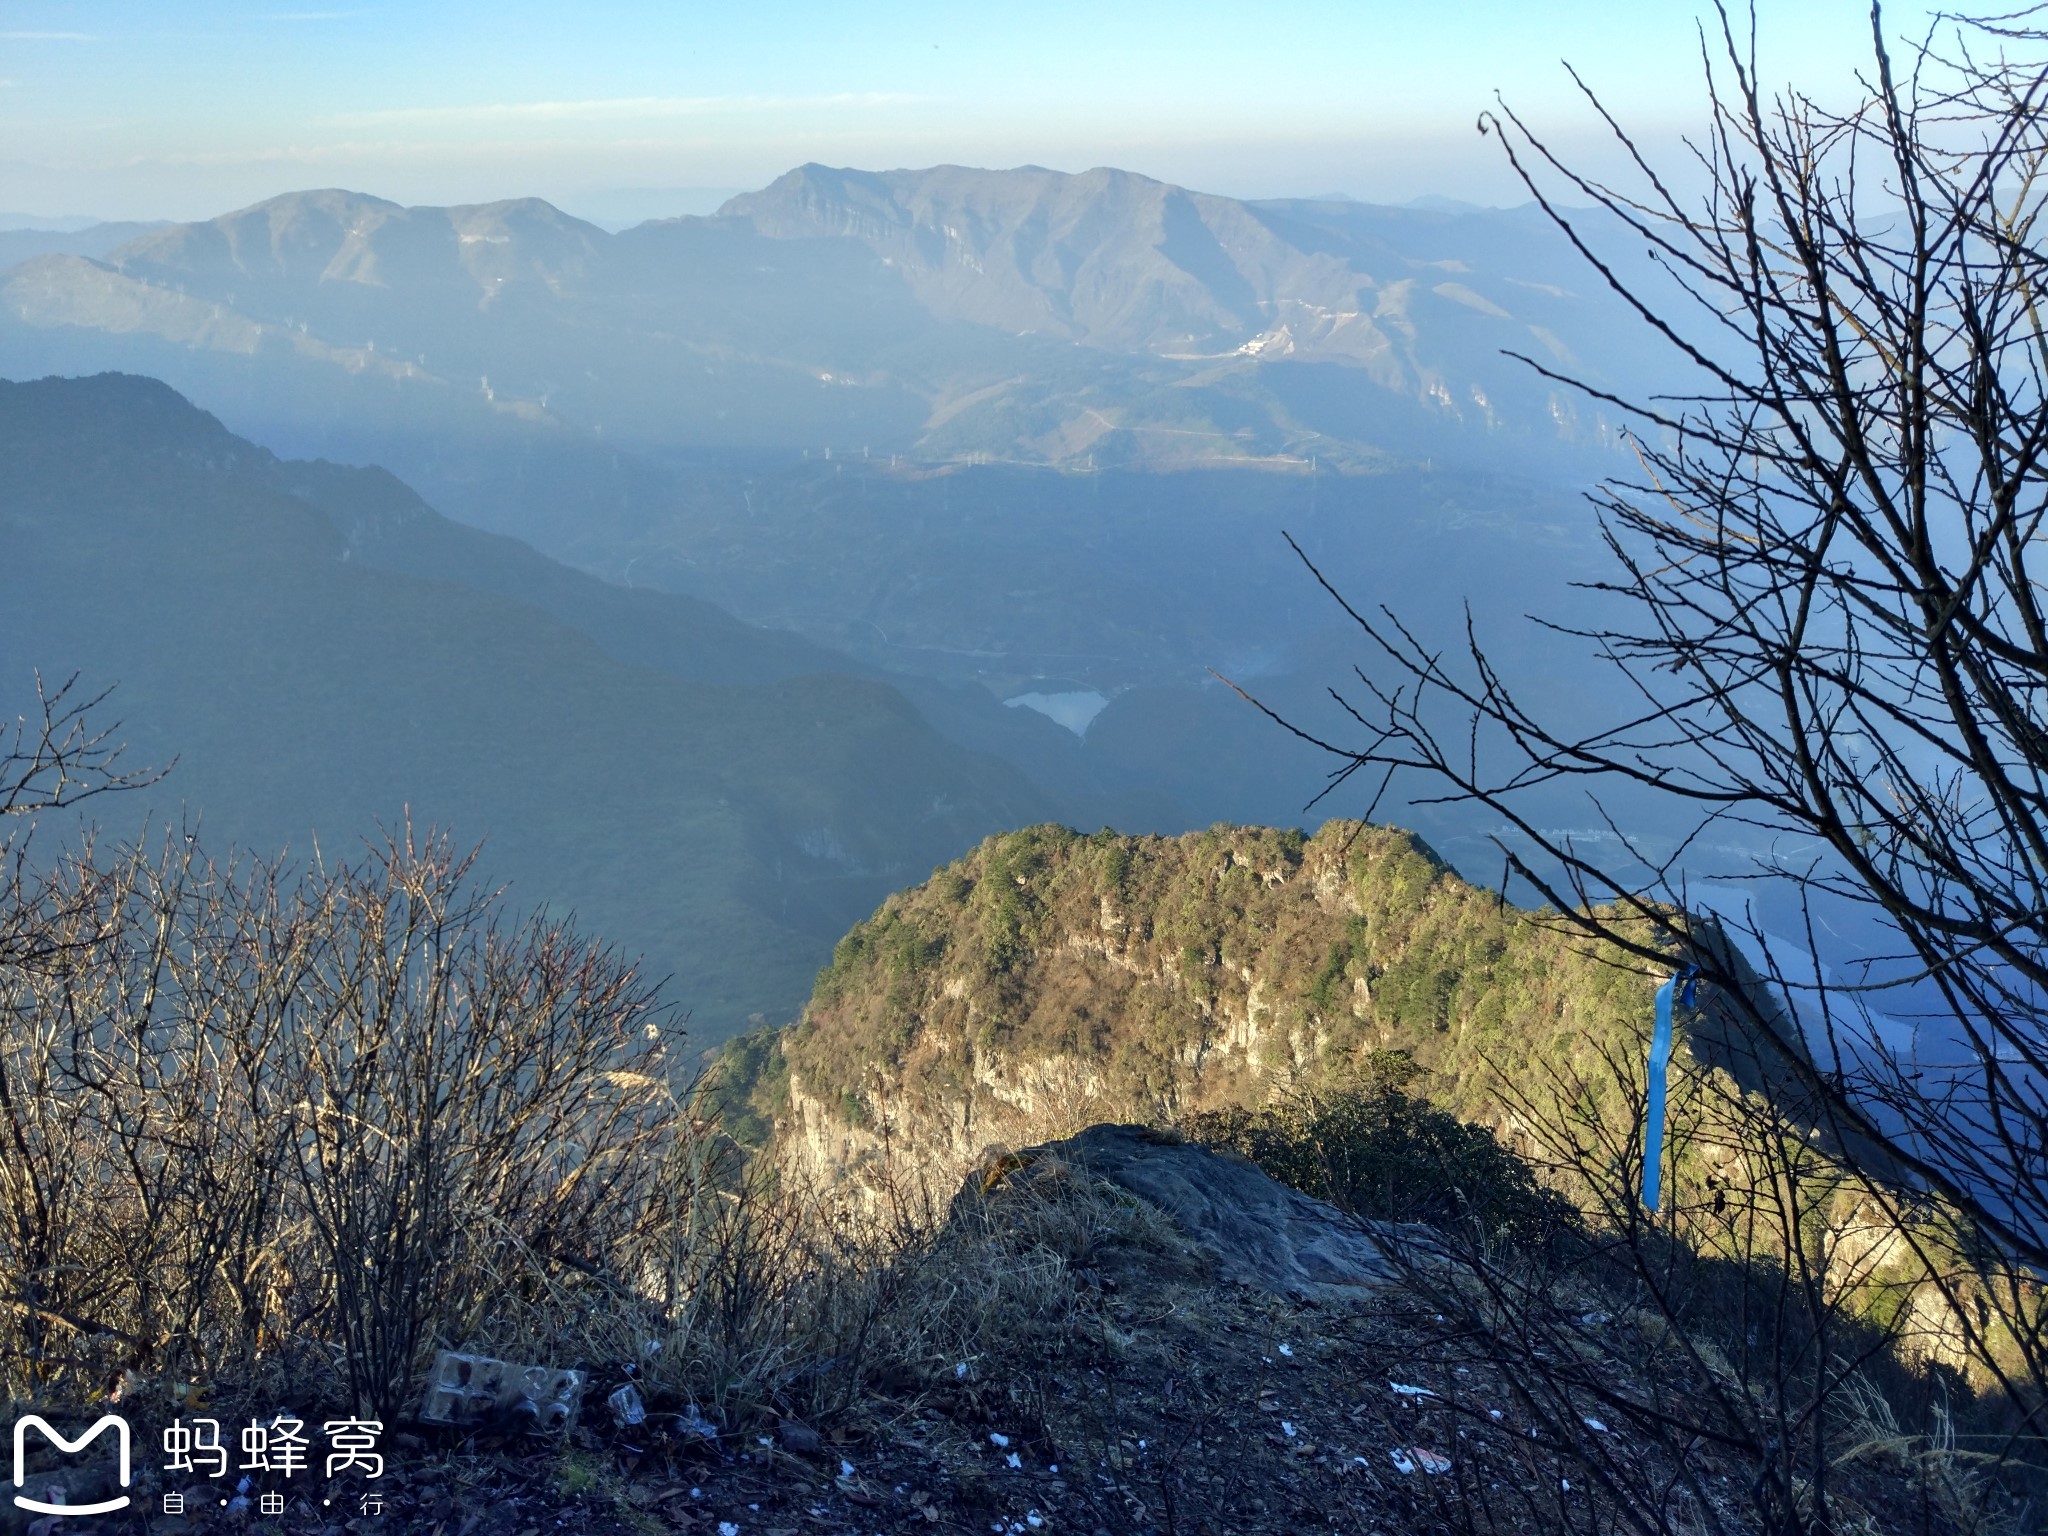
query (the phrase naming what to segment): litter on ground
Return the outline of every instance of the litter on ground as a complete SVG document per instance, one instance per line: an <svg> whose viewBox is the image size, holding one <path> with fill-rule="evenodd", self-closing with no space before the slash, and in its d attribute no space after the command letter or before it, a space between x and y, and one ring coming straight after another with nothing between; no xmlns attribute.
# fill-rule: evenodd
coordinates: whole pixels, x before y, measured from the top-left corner
<svg viewBox="0 0 2048 1536"><path fill-rule="evenodd" d="M419 1417L432 1423L465 1425L485 1422L495 1418L518 1423L535 1432L558 1430L574 1419L587 1378L584 1372L536 1364L521 1364L470 1353L443 1350L437 1354Z"/></svg>
<svg viewBox="0 0 2048 1536"><path fill-rule="evenodd" d="M607 1398L607 1406L620 1424L627 1426L637 1426L646 1422L648 1412L638 1391L631 1383L621 1386Z"/></svg>

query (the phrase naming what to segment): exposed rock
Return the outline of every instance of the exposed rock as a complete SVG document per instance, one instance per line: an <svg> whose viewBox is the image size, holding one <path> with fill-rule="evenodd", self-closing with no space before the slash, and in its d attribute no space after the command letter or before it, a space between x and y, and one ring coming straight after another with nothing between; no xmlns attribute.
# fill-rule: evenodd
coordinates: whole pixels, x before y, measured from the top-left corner
<svg viewBox="0 0 2048 1536"><path fill-rule="evenodd" d="M1360 1299L1394 1278L1382 1243L1392 1229L1352 1219L1334 1206L1285 1187L1240 1156L1185 1141L1172 1133L1136 1125L1098 1124L1073 1137L1014 1152L995 1152L969 1177L956 1204L996 1197L1002 1189L1045 1177L1054 1170L1077 1169L1109 1183L1167 1213L1194 1247L1214 1259L1217 1279L1302 1300L1322 1302Z"/></svg>
<svg viewBox="0 0 2048 1536"><path fill-rule="evenodd" d="M920 887L899 893L840 943L801 1021L774 1040L759 1111L776 1122L777 1156L793 1173L825 1187L869 1176L950 1193L987 1146L1049 1143L1101 1122L1177 1123L1201 1111L1266 1105L1278 1096L1342 1080L1379 1051L1404 1050L1425 1070L1428 1097L1462 1119L1511 1126L1500 1079L1562 1050L1639 1048L1653 986L1456 876L1420 841L1401 830L1334 821L1313 837L1282 830L1221 826L1177 837L1124 837L1039 826L991 839Z"/></svg>

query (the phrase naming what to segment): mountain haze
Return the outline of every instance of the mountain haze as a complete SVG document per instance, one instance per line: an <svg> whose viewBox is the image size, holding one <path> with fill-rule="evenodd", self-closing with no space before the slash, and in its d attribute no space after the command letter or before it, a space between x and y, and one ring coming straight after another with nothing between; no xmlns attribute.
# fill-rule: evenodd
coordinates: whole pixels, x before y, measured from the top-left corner
<svg viewBox="0 0 2048 1536"><path fill-rule="evenodd" d="M1541 352L1554 364L1586 367L1553 330L1584 325L1589 306L1555 281L1569 272L1565 252L1546 247L1539 224L1526 215L1471 209L1461 213L1333 201L1246 201L1205 194L1107 167L1072 176L1034 167L999 173L956 167L873 173L807 165L719 210L776 239L848 237L875 249L932 313L1016 333L1043 332L1105 350L1186 359L1336 359L1358 364L1391 392L1424 395L1481 359L1487 342ZM1435 396L1453 412L1490 410L1467 383L1462 398Z"/></svg>
<svg viewBox="0 0 2048 1536"><path fill-rule="evenodd" d="M0 227L0 271L35 256L63 254L102 258L159 226L152 223L128 221L86 221L61 227L42 225L19 227Z"/></svg>
<svg viewBox="0 0 2048 1536"><path fill-rule="evenodd" d="M1335 726L1324 690L1353 660L1340 615L1294 558L1286 532L1365 607L1390 600L1450 636L1468 600L1487 625L1513 620L1535 580L1564 592L1592 548L1573 491L1602 459L1609 423L1506 356L1513 349L1612 381L1644 370L1633 328L1543 218L1526 211L1223 199L1120 171L848 170L806 165L704 217L657 220L613 235L535 199L431 209L335 190L289 194L215 219L148 231L102 258L47 254L0 272L0 372L127 370L160 376L280 455L383 465L447 516L524 541L517 559L465 541L462 578L543 607L623 660L664 668L653 588L710 604L894 685L950 743L1004 758L1073 823L1170 832L1222 819L1286 823L1323 787L1324 762L1244 706L1211 672ZM1063 696L1095 712L1086 739L1000 701ZM608 579L582 596L512 569L541 555ZM1423 831L1454 854L1461 832L1432 821ZM1550 640L1523 657L1549 668Z"/></svg>
<svg viewBox="0 0 2048 1536"><path fill-rule="evenodd" d="M887 684L828 670L837 659L792 637L765 634L689 598L615 591L509 543L445 522L384 473L278 461L151 380L102 377L0 385L0 449L11 469L0 486L0 714L25 710L33 672L119 687L109 710L136 761L175 765L165 782L106 814L116 832L134 832L144 817L200 819L213 849L341 848L407 818L486 843L485 877L511 880L520 903L574 912L675 980L670 995L697 1014L700 1039L715 1040L754 1013L787 1014L834 936L882 895L993 830L1041 815L1049 802L1006 765L948 744ZM645 655L626 662L575 624Z"/></svg>
<svg viewBox="0 0 2048 1536"><path fill-rule="evenodd" d="M1342 202L1247 202L1197 193L1125 172L963 169L868 173L808 165L727 204L717 216L657 221L613 235L536 200L418 209L340 190L294 193L209 221L150 231L105 256L39 256L0 278L7 346L57 369L115 361L88 341L122 337L243 358L248 377L283 376L283 412L312 413L321 390L400 387L419 411L457 415L474 406L639 448L823 445L934 457L989 455L1040 463L1375 462L1476 433L1536 444L1600 444L1612 429L1600 413L1499 354L1515 350L1610 382L1640 360L1615 354L1619 309L1585 279L1565 241L1528 213L1385 208Z"/></svg>

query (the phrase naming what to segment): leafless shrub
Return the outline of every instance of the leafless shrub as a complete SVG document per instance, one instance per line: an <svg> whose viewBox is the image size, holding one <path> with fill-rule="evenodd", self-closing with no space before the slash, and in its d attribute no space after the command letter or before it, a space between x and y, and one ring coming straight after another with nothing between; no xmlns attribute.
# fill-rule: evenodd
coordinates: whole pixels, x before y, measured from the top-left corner
<svg viewBox="0 0 2048 1536"><path fill-rule="evenodd" d="M650 992L616 956L540 922L507 931L447 840L404 838L370 849L362 864L292 873L276 865L214 866L184 837L108 854L87 845L17 892L9 925L36 935L37 964L0 965L0 1132L11 1152L0 1178L6 1379L19 1396L80 1380L105 1388L125 1372L207 1379L313 1339L338 1348L347 1397L383 1412L399 1406L425 1343L489 1295L502 1248L606 1254L644 1216L644 1188L674 1125L675 1040Z"/></svg>
<svg viewBox="0 0 2048 1536"><path fill-rule="evenodd" d="M1359 738L1327 742L1338 768L1486 810L1515 884L1536 892L1552 922L1651 971L1694 962L1726 1022L1762 1053L1773 1111L1706 1093L1696 1152L1729 1167L1719 1184L1651 1223L1610 1173L1628 1149L1585 1117L1567 1122L1568 1154L1616 1233L1615 1256L1690 1395L1681 1412L1637 1403L1644 1433L1719 1435L1754 1468L1754 1506L1774 1529L1814 1529L1830 1518L1837 1425L1855 1419L1875 1337L1936 1363L1959 1360L2006 1412L2000 1439L1958 1448L1994 1469L2039 1456L2048 1398L2038 1281L2048 1266L2048 899L2048 735L2041 712L2048 646L2038 573L2048 416L2041 292L2048 127L2048 36L2039 7L1941 19L1902 42L1872 6L1857 97L1837 106L1759 78L1756 16L1717 3L1701 37L1707 111L1688 166L1661 169L1589 93L1628 170L1613 184L1576 170L1507 107L1481 121L1589 272L1671 345L1682 393L1624 399L1531 365L1627 414L1638 469L1594 494L1611 563L1592 622L1571 631L1610 690L1583 690L1589 718L1535 705L1471 624L1458 654L1431 649L1398 614L1350 610L1371 657L1348 704ZM1703 915L1702 874L1741 874L1760 897ZM1555 794L1582 788L1603 839L1558 833ZM1574 1341L1554 1329L1522 1350L1538 1386ZM1884 1297L1890 1257L1913 1274L1884 1307L1847 1315L1844 1297ZM1712 868L1709 844L1751 849L1736 870ZM1542 1299L1512 1287L1489 1304L1533 1307ZM1950 1432L1928 1422L1913 1433L1930 1446Z"/></svg>
<svg viewBox="0 0 2048 1536"><path fill-rule="evenodd" d="M1796 1094L1747 1091L1727 1069L1694 1060L1682 1064L1673 1083L1672 1170L1660 1211L1641 1207L1640 1070L1616 1058L1597 1086L1564 1069L1515 1089L1525 1121L1549 1128L1534 1154L1551 1182L1574 1193L1590 1215L1584 1236L1538 1263L1512 1246L1453 1240L1449 1264L1440 1250L1401 1255L1405 1283L1458 1328L1451 1355L1507 1383L1530 1427L1531 1476L1507 1482L1509 1492L1564 1477L1599 1491L1628 1529L1655 1536L1707 1531L1791 1533L1888 1528L1990 1533L2023 1530L2028 1497L2038 1498L2044 1469L2025 1413L1960 1345L1943 1290L1964 1282L1961 1270L1934 1276L1907 1232L1942 1229L1933 1214L1899 1211L1821 1139ZM1619 1098L1637 1112L1618 1118L1598 1110Z"/></svg>
<svg viewBox="0 0 2048 1536"><path fill-rule="evenodd" d="M451 840L402 830L347 863L214 862L186 835L121 848L92 837L38 865L15 848L0 901L0 1386L17 1398L74 1399L152 1379L176 1387L336 1401L403 1418L425 1356L436 1346L476 1346L638 1379L653 1400L695 1404L726 1424L779 1412L829 1418L906 1351L927 1353L944 1209L894 1187L856 1209L746 1159L703 1113L676 1019L623 958L553 922L511 919ZM125 784L108 741L59 690L0 766L0 811L46 811Z"/></svg>

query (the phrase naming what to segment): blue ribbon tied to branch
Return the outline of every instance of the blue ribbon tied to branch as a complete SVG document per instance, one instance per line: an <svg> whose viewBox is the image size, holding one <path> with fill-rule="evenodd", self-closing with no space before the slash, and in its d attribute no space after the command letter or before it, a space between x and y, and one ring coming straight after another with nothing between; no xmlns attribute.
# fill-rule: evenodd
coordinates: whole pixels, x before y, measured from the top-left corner
<svg viewBox="0 0 2048 1536"><path fill-rule="evenodd" d="M1649 1052L1641 1197L1644 1207L1654 1213L1659 1207L1666 1110L1668 1068L1672 1045L1674 993L1689 1009L1695 1005L1697 966L1689 965L1662 983L1656 994L1654 1031Z"/></svg>

